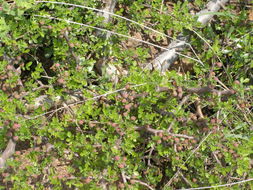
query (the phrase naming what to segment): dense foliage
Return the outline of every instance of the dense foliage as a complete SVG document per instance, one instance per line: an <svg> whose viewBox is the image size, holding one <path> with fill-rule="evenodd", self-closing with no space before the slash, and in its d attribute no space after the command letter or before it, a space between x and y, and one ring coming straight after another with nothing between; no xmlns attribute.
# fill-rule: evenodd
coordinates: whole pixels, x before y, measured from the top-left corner
<svg viewBox="0 0 253 190"><path fill-rule="evenodd" d="M253 178L253 159L252 71L253 65L252 58L252 22L249 17L250 8L242 3L230 3L224 11L215 13L214 19L205 27L196 22L197 17L192 15L205 7L206 1L181 1L167 0L162 7L161 0L143 1L118 0L113 13L126 17L174 38L181 33L188 36L192 48L187 48L181 53L195 59L201 60L202 64L186 57L181 57L165 74L155 70L150 71L143 69L143 65L157 56L162 50L156 47L120 36L112 34L110 38L105 37L106 32L93 28L99 27L165 47L173 40L120 18L112 17L109 23L103 23L103 17L93 10L50 3L37 3L31 0L18 0L11 2L0 0L0 149L4 150L10 137L17 143L15 155L8 160L5 168L1 170L1 189L152 189L173 189L219 185ZM79 0L64 2L102 9L103 1L88 0L84 2ZM116 78L107 73L107 65L114 65L118 70ZM249 189L253 186L251 182L233 186L233 189ZM82 23L92 27L83 26L76 23ZM98 64L106 60L104 65Z"/></svg>

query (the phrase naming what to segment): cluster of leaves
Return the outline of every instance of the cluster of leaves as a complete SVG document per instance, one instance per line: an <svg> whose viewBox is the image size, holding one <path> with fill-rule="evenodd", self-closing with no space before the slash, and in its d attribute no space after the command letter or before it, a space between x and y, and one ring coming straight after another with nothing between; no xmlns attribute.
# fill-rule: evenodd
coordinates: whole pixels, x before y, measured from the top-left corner
<svg viewBox="0 0 253 190"><path fill-rule="evenodd" d="M252 167L253 144L252 129L252 90L251 77L252 67L250 25L247 21L247 8L230 14L216 15L216 22L202 29L190 13L189 8L202 9L205 3L198 1L193 4L171 1L161 8L161 0L141 1L118 0L115 13L144 24L164 33L176 35L182 32L190 34L190 42L204 65L196 64L192 60L180 59L172 69L163 74L156 71L145 71L138 66L155 56L151 53L159 50L139 43L130 43L124 38L116 36L106 39L96 29L75 24L69 24L66 20L102 27L127 35L141 34L143 40L149 41L167 46L170 40L118 18L112 19L111 23L104 24L102 19L95 11L48 3L36 3L32 1L15 0L15 4L0 0L0 109L0 147L3 151L10 138L17 142L16 151L13 159L9 159L6 168L2 170L2 181L1 188L43 189L47 187L55 189L100 189L104 188L115 189L169 189L204 186L232 182L236 179L253 178ZM110 77L98 71L96 64L106 57L111 64L128 71L128 75L120 77L117 83L110 81ZM103 4L99 1L88 0L84 6L102 8ZM252 184L245 184L237 189L252 188ZM227 11L236 10L237 6L231 5ZM65 2L83 4L80 0ZM49 19L49 15L63 20ZM206 42L198 36L204 36Z"/></svg>

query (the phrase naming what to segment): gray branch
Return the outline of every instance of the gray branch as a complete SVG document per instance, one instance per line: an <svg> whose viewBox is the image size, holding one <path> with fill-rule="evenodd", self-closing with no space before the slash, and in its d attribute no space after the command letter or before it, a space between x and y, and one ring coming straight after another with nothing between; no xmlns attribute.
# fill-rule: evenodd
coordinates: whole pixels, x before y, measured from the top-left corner
<svg viewBox="0 0 253 190"><path fill-rule="evenodd" d="M0 168L4 168L5 166L6 160L10 157L15 153L16 142L14 140L10 139L8 143L6 148L2 154L0 158Z"/></svg>
<svg viewBox="0 0 253 190"><path fill-rule="evenodd" d="M163 72L167 70L178 58L178 54L175 52L182 51L187 46L188 36L184 36L181 32L177 38L176 40L172 41L172 42L168 47L169 51L166 51L161 54L157 57L150 63L145 67L148 69L155 69L159 70ZM202 25L206 25L213 17L214 16L213 12L217 12L218 11L225 6L225 4L229 2L229 0L213 0L209 1L205 9L196 14L198 17L197 21L201 23Z"/></svg>

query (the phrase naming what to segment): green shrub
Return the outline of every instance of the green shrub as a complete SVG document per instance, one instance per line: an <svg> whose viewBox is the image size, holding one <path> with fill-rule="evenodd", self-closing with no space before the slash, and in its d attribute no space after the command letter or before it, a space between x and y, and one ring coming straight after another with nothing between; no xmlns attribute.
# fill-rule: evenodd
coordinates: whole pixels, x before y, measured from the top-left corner
<svg viewBox="0 0 253 190"><path fill-rule="evenodd" d="M13 159L8 159L7 166L2 172L2 189L43 189L47 188L60 189L100 189L107 187L111 189L173 189L224 184L253 177L252 168L253 143L252 134L252 41L250 27L251 23L247 22L248 10L230 5L224 14L217 14L213 23L203 28L189 12L190 6L199 9L204 8L204 2L198 1L193 4L172 1L161 9L161 1L137 1L119 0L114 12L164 33L170 33L174 37L182 32L190 37L189 41L203 65L182 57L165 73L144 70L141 66L155 56L159 49L115 35L106 40L95 28L66 23L66 19L96 27L102 27L125 35L142 36L142 40L165 46L172 40L119 18L113 18L109 24L103 24L103 18L93 11L64 5L17 0L14 4L1 1L0 24L0 148L4 150L10 137L17 142L16 151ZM111 80L104 68L101 74L95 66L104 57L121 71L126 70L128 75L120 75L117 82ZM104 5L99 1L85 1L86 6L100 8ZM235 189L252 189L252 183L247 183L232 187ZM182 53L195 58L189 48ZM44 17L50 15L64 20L57 20ZM80 4L84 2L76 0L66 2Z"/></svg>

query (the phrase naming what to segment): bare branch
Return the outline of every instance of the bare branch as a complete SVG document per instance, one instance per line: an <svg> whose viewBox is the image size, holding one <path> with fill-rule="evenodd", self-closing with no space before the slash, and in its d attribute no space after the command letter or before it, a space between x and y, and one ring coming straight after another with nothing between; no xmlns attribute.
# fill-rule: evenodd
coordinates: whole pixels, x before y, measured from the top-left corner
<svg viewBox="0 0 253 190"><path fill-rule="evenodd" d="M169 50L164 52L157 57L150 63L146 66L146 68L151 69L156 69L161 71L162 72L166 71L178 58L178 52L176 51L181 51L186 48L186 45L189 37L185 36L181 33L177 38L177 40L174 40L168 47ZM216 12L226 4L229 0L210 0L205 9L196 14L198 17L198 23L199 21L202 25L206 25L213 17L215 15L210 13L215 12ZM197 61L200 63L203 65L202 61Z"/></svg>
<svg viewBox="0 0 253 190"><path fill-rule="evenodd" d="M227 96L228 96L232 95L236 93L236 91L231 89L227 90L223 90L221 91L214 89L214 87L210 85L206 86L197 88L185 88L186 91L190 93L195 93L199 95L202 95L206 93L213 93L222 95Z"/></svg>
<svg viewBox="0 0 253 190"><path fill-rule="evenodd" d="M156 47L160 49L166 50L170 50L167 48L165 48L161 46L136 38L122 34L112 31L102 28L80 23L65 19L63 19L55 17L48 16L36 15L32 15L35 17L48 18L46 19L54 20L63 21L68 23L75 24L86 27L91 28L105 32L108 32L112 34L127 38L133 40L149 45ZM182 56L200 63L202 63L202 62L196 59L191 57L178 52L175 52L175 54Z"/></svg>
<svg viewBox="0 0 253 190"><path fill-rule="evenodd" d="M107 8L103 10L98 9L86 6L74 4L62 2L48 1L36 1L36 3L50 3L55 4L66 5L74 7L84 8L90 10L96 11L102 13L102 14L105 19L105 21L108 21L108 18L110 21L109 15L111 15L115 17L120 18L124 20L128 21L137 25L153 32L161 35L170 39L174 40L176 40L172 38L172 37L165 34L154 29L144 25L144 24L139 23L135 21L122 16L116 14L112 12L111 11L115 5L116 4L116 0L114 2L108 3L109 7L108 5ZM187 45L191 46L191 45L187 43Z"/></svg>
<svg viewBox="0 0 253 190"><path fill-rule="evenodd" d="M183 165L185 165L192 156L198 151L201 146L212 133L213 132L209 132L202 140L196 148L195 148L184 162ZM174 179L175 178L180 174L178 173L182 170L181 169L180 167L175 174L173 176L166 184L164 187L165 188L166 186L170 186L172 183Z"/></svg>
<svg viewBox="0 0 253 190"><path fill-rule="evenodd" d="M200 107L200 102L198 99L195 103L196 105L196 109L197 113L202 120L204 117L203 113L202 112L201 105Z"/></svg>
<svg viewBox="0 0 253 190"><path fill-rule="evenodd" d="M144 182L139 180L133 179L132 179L128 176L124 176L127 178L125 179L132 180L134 182L138 183L146 187L151 190L155 190L155 189L151 187L151 186Z"/></svg>
<svg viewBox="0 0 253 190"><path fill-rule="evenodd" d="M15 152L16 142L12 139L10 139L8 143L6 148L2 154L0 158L0 168L4 168L5 166L6 160L12 156Z"/></svg>
<svg viewBox="0 0 253 190"><path fill-rule="evenodd" d="M150 127L142 126L136 126L135 129L136 130L138 131L143 130L151 133L155 135L157 135L159 133L164 133L171 136L176 137L191 139L195 139L193 138L195 137L181 134L168 133L167 130L164 130L154 129Z"/></svg>
<svg viewBox="0 0 253 190"><path fill-rule="evenodd" d="M204 187L192 188L184 189L186 188L182 189L177 189L180 190L196 190L209 189L216 188L225 187L229 187L239 184L246 183L252 181L253 181L253 178L251 178L249 179L240 181L232 183L224 184L223 185L209 186Z"/></svg>
<svg viewBox="0 0 253 190"><path fill-rule="evenodd" d="M77 99L72 99L67 102L67 105L70 107L78 105L83 103L87 101L99 99L99 98L108 96L108 95L116 93L123 91L127 90L125 89L127 88L122 88L114 91L108 92L104 94L95 96L91 98L83 99L85 100L75 101ZM32 117L28 118L31 120L31 119L35 119L46 115L52 113L65 109L65 107L63 106L60 107L54 110L46 112L42 114ZM145 85L147 84L145 83L141 84L133 85L130 87L133 88ZM52 100L48 97L46 95L45 100L47 101L51 101L49 102L54 101ZM43 104L43 101L39 103L39 105ZM53 105L55 104L51 104L49 105Z"/></svg>

